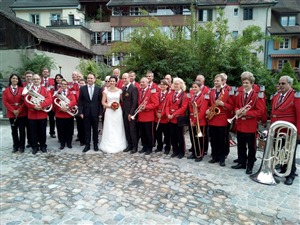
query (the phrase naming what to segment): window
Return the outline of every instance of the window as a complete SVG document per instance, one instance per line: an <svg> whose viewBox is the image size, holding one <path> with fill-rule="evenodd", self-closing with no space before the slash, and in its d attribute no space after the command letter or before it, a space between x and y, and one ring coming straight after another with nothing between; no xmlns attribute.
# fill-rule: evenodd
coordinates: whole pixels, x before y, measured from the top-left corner
<svg viewBox="0 0 300 225"><path fill-rule="evenodd" d="M294 16L282 16L281 19L281 25L284 26L295 26L296 24L296 17Z"/></svg>
<svg viewBox="0 0 300 225"><path fill-rule="evenodd" d="M38 14L31 14L30 16L31 18L31 22L35 24L40 25L40 19Z"/></svg>
<svg viewBox="0 0 300 225"><path fill-rule="evenodd" d="M137 7L130 7L130 14L131 16L135 16L140 15L140 9Z"/></svg>
<svg viewBox="0 0 300 225"><path fill-rule="evenodd" d="M233 12L234 16L238 16L238 8L234 8L234 14Z"/></svg>
<svg viewBox="0 0 300 225"><path fill-rule="evenodd" d="M232 33L232 37L235 38L239 37L238 36L238 31L233 31Z"/></svg>
<svg viewBox="0 0 300 225"><path fill-rule="evenodd" d="M246 20L252 20L253 18L253 8L244 8L244 9L243 13L244 11L243 19Z"/></svg>
<svg viewBox="0 0 300 225"><path fill-rule="evenodd" d="M133 33L134 28L128 27L127 28L123 29L125 28L114 28L114 41L128 41L128 36L132 31Z"/></svg>
<svg viewBox="0 0 300 225"><path fill-rule="evenodd" d="M6 44L6 29L3 25L3 27L0 27L0 46L5 46Z"/></svg>
<svg viewBox="0 0 300 225"><path fill-rule="evenodd" d="M205 10L199 10L199 16L198 20L204 22L208 21L212 21L212 11L213 13L212 9L209 9Z"/></svg>
<svg viewBox="0 0 300 225"><path fill-rule="evenodd" d="M278 62L278 69L282 69L285 63L289 62L288 61L287 59L279 59Z"/></svg>
<svg viewBox="0 0 300 225"><path fill-rule="evenodd" d="M300 48L300 38L299 36L297 43L297 48Z"/></svg>
<svg viewBox="0 0 300 225"><path fill-rule="evenodd" d="M280 43L280 49L288 49L289 47L290 39L288 38L286 38L283 40L284 41Z"/></svg>
<svg viewBox="0 0 300 225"><path fill-rule="evenodd" d="M111 43L111 32L94 32L93 35L92 40L93 38L94 44L98 44L107 45Z"/></svg>
<svg viewBox="0 0 300 225"><path fill-rule="evenodd" d="M295 67L299 69L300 69L300 59L296 59L295 62Z"/></svg>
<svg viewBox="0 0 300 225"><path fill-rule="evenodd" d="M51 20L59 20L60 18L60 14L51 14Z"/></svg>

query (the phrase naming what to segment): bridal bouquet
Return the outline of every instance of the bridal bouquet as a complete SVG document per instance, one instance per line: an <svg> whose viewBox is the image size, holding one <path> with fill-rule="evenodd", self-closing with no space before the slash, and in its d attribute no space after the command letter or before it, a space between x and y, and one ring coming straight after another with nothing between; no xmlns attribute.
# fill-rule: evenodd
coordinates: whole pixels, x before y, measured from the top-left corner
<svg viewBox="0 0 300 225"><path fill-rule="evenodd" d="M117 110L119 107L119 103L117 102L112 102L111 107L113 110Z"/></svg>

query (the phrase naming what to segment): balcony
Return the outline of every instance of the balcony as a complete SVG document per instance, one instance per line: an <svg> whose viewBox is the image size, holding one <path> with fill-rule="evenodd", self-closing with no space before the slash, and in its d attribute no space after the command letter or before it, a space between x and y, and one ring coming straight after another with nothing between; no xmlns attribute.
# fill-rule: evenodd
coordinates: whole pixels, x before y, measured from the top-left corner
<svg viewBox="0 0 300 225"><path fill-rule="evenodd" d="M77 26L83 26L89 29L90 28L90 24L82 19L78 18L70 17L68 18L50 19L50 27L60 27Z"/></svg>

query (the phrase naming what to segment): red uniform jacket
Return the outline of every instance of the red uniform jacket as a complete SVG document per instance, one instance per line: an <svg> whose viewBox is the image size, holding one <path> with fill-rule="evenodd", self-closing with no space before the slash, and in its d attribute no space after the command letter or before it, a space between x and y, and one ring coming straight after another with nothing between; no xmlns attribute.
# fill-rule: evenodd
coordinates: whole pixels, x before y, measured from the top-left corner
<svg viewBox="0 0 300 225"><path fill-rule="evenodd" d="M79 84L76 82L72 81L68 83L68 87L70 91L74 94L75 97L77 97L77 93L79 92Z"/></svg>
<svg viewBox="0 0 300 225"><path fill-rule="evenodd" d="M131 83L139 90L140 88L140 86L138 82L135 81Z"/></svg>
<svg viewBox="0 0 300 225"><path fill-rule="evenodd" d="M234 103L231 97L231 95L229 95L229 91L226 89L223 94L223 90L221 90L221 92L219 96L219 100L221 98L224 103L224 107L220 106L217 107L220 109L220 114L216 115L210 120L208 122L209 125L216 126L227 126L228 122L227 120L229 113L230 112L231 112L234 107ZM212 89L210 93L209 94L209 102L208 106L210 107L214 105L215 105L216 97L216 89Z"/></svg>
<svg viewBox="0 0 300 225"><path fill-rule="evenodd" d="M28 109L28 118L31 119L46 119L48 116L47 112L45 112L42 110L36 110L34 109L34 105L25 101L25 103ZM43 96L45 97L45 100L39 105L43 108L46 108L52 104L52 96L50 92L45 87L41 86L37 92ZM30 101L31 96L29 96L28 98ZM27 96L26 94L25 98Z"/></svg>
<svg viewBox="0 0 300 225"><path fill-rule="evenodd" d="M66 112L61 111L59 106L58 106L54 103L53 104L54 108L55 106L55 117L60 118L71 118L74 116L72 116ZM67 90L67 95L66 97L70 100L69 109L70 109L77 104L76 98L74 94L70 91L70 89ZM58 104L60 100L58 98L57 102ZM55 96L54 100L55 102L56 97Z"/></svg>
<svg viewBox="0 0 300 225"><path fill-rule="evenodd" d="M155 118L155 110L159 103L158 97L156 91L150 90L148 87L145 91L144 95L142 94L143 90L144 89L140 89L139 92L138 101L138 105L142 105L140 104L146 99L147 102L145 106L145 109L138 114L138 121L141 122L153 122Z"/></svg>
<svg viewBox="0 0 300 225"><path fill-rule="evenodd" d="M148 88L153 89L155 89L158 93L160 90L157 84L153 82L150 84L149 82L148 87Z"/></svg>
<svg viewBox="0 0 300 225"><path fill-rule="evenodd" d="M119 80L117 82L116 87L118 87L119 89L123 89L122 88L124 84L123 80L119 78Z"/></svg>
<svg viewBox="0 0 300 225"><path fill-rule="evenodd" d="M291 88L286 94L282 102L278 103L280 96L280 94L275 94L271 101L272 102L271 123L281 120L285 121L290 122L296 126L298 135L300 134L300 93L295 91Z"/></svg>
<svg viewBox="0 0 300 225"><path fill-rule="evenodd" d="M158 98L159 100L159 104L157 108L155 110L155 114L156 116L159 112L161 114L161 118L160 123L164 124L168 123L168 119L166 115L166 106L169 96L170 96L167 90L166 89L165 94L162 94L161 91L157 93ZM155 116L155 122L158 122L158 118L159 117Z"/></svg>
<svg viewBox="0 0 300 225"><path fill-rule="evenodd" d="M255 133L257 130L257 126L258 120L261 116L261 115L264 111L265 105L264 98L264 93L261 92L259 93L252 89L248 96L246 100L244 91L238 92L236 96L236 98L235 111L240 109L249 103L251 107L246 113L246 116L240 117L242 118L237 119L237 130L244 133Z"/></svg>
<svg viewBox="0 0 300 225"><path fill-rule="evenodd" d="M22 95L23 87L17 87L17 88L14 94L13 90L10 86L8 87L6 87L2 95L2 99L3 103L6 108L7 112L7 118L15 118L15 115L13 114L13 110L18 110L19 112L18 118L19 117L23 117L27 115L27 113L24 101L25 100L23 96Z"/></svg>
<svg viewBox="0 0 300 225"><path fill-rule="evenodd" d="M206 111L208 108L208 100L204 98L205 94L202 93L204 92L200 92L196 97L193 95L192 94L189 103L190 120L195 124L197 123L197 118L194 112L194 107L196 106L193 107L194 102L196 103L197 107L199 124L200 126L204 126L207 125L205 115L206 117Z"/></svg>
<svg viewBox="0 0 300 225"><path fill-rule="evenodd" d="M177 117L182 116L184 116L189 103L189 99L187 97L186 93L182 91L176 95L175 91L173 92L171 92L169 98L168 96L168 101L166 107L166 112L167 116L169 115L173 115L173 118L169 121L172 123L177 124Z"/></svg>

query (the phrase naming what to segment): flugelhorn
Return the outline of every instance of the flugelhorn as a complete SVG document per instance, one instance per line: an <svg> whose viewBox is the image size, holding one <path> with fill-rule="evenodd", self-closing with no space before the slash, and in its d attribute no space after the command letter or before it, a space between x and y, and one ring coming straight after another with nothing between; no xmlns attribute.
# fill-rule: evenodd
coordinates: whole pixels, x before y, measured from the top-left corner
<svg viewBox="0 0 300 225"><path fill-rule="evenodd" d="M270 185L276 185L279 181L274 178L273 173L279 177L284 177L289 175L292 168L296 145L297 139L297 129L292 123L284 121L276 121L271 125L269 130L265 149L263 158L259 170L254 174L249 176L251 179L259 183ZM286 165L286 170L282 173L276 170L277 165L281 166Z"/></svg>
<svg viewBox="0 0 300 225"><path fill-rule="evenodd" d="M78 112L78 107L76 105L70 108L69 106L70 102L70 100L59 91L62 89L60 89L54 93L53 97L57 97L54 99L54 103L60 108L67 108L66 114L67 113L72 116L76 116Z"/></svg>
<svg viewBox="0 0 300 225"><path fill-rule="evenodd" d="M132 118L130 119L135 120L136 115L143 110L147 103L147 98L149 97L145 97L145 98L135 111L133 116L130 117Z"/></svg>
<svg viewBox="0 0 300 225"><path fill-rule="evenodd" d="M38 92L32 89L33 85L30 85L27 89L27 87L23 89L22 95L26 95L25 100L28 103L32 105L38 106L43 102L45 101L45 97L38 93ZM52 104L50 104L50 105L44 108L42 108L43 111L48 113L52 108Z"/></svg>
<svg viewBox="0 0 300 225"><path fill-rule="evenodd" d="M242 117L242 113L245 112L249 111L251 109L251 105L249 104L253 101L252 100L250 101L243 107L239 109L239 113L235 115L235 116L230 119L227 119L228 123L232 124L230 123L234 122L232 121L239 118Z"/></svg>

